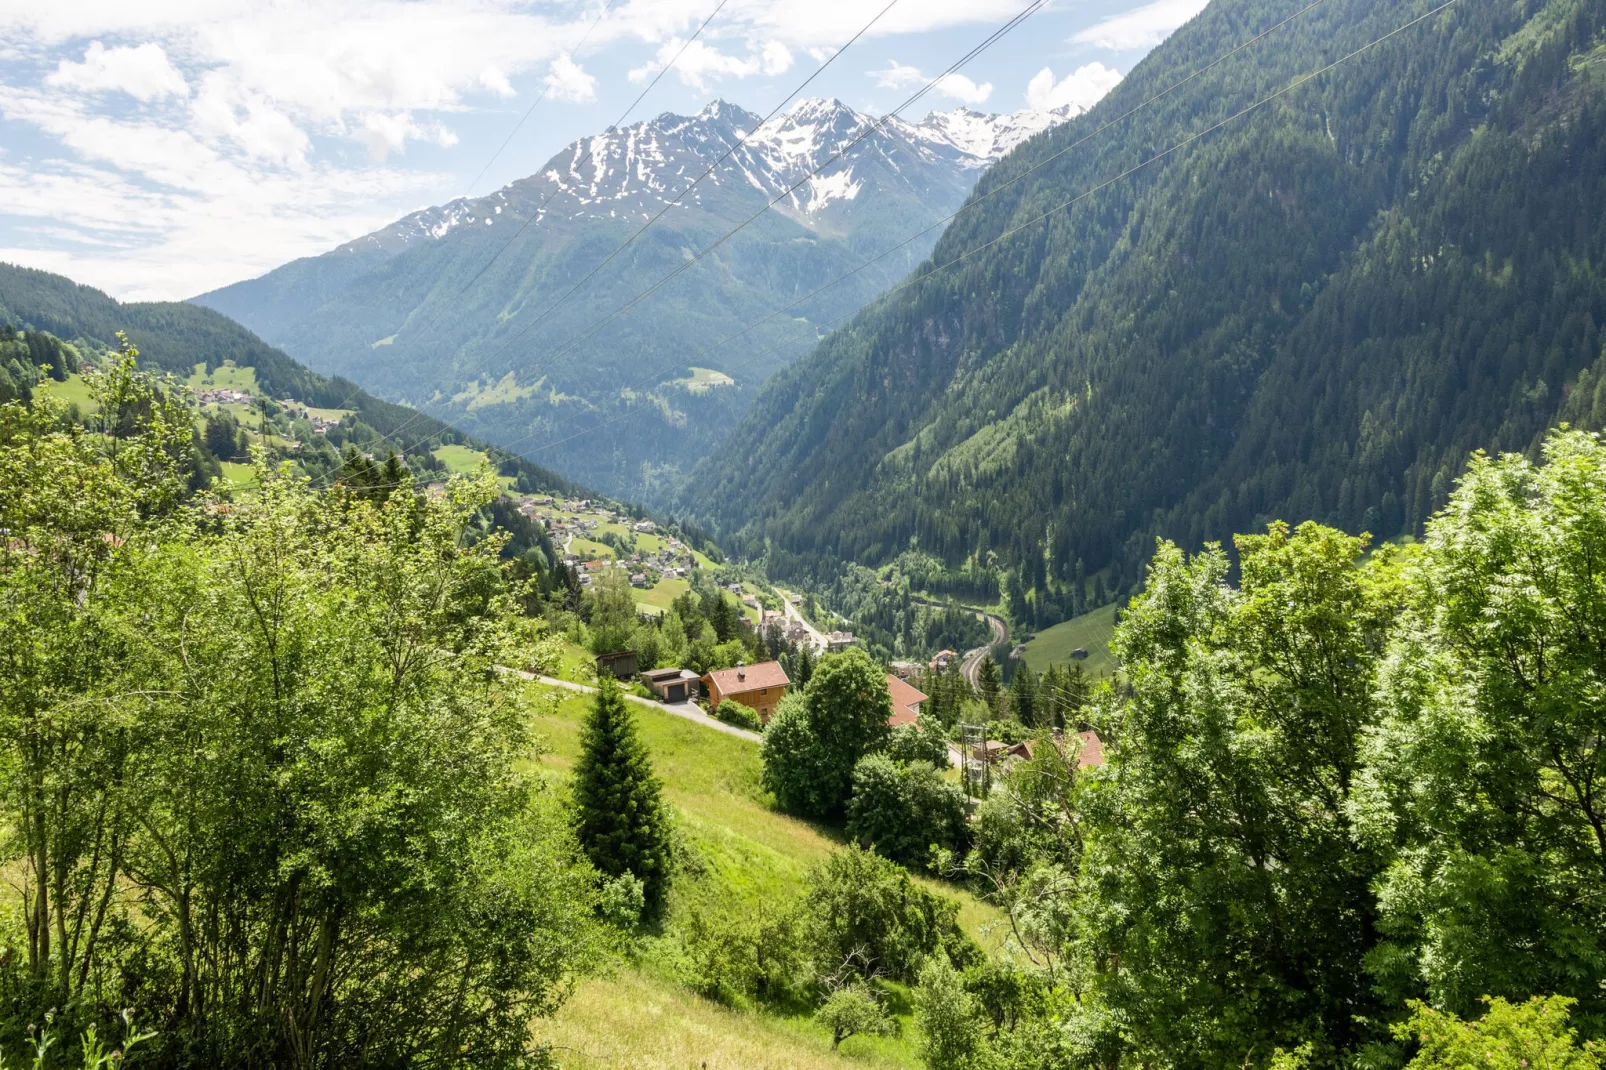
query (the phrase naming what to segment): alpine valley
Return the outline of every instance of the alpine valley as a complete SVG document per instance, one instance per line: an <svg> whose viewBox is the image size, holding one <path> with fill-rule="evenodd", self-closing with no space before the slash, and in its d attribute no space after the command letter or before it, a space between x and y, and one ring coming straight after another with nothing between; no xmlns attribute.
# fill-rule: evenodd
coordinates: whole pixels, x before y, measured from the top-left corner
<svg viewBox="0 0 1606 1070"><path fill-rule="evenodd" d="M1069 117L1069 109L998 116L963 110L932 114L920 122L870 118L835 100L804 99L760 128L761 117L717 99L695 116L666 115L575 141L534 174L489 195L423 210L320 256L295 261L258 278L201 295L194 301L224 313L319 371L348 377L383 396L413 405L617 496L661 503L691 465L720 443L768 376L811 346L827 326L903 277L924 258L985 167L1034 135ZM712 246L712 251L624 315L610 315ZM610 261L609 256L670 204L669 210ZM733 224L758 216L724 243L717 241ZM778 309L784 310L750 331L743 329Z"/></svg>
<svg viewBox="0 0 1606 1070"><path fill-rule="evenodd" d="M1443 0L1330 0L1174 93L1162 92L1292 12L1287 2L1217 0L1158 47L1088 113L1023 145L987 173L916 279L880 301L772 380L746 418L690 483L685 504L703 511L743 553L766 555L772 574L797 579L830 575L843 560L879 567L913 548L951 570L1001 569L1011 616L1023 630L1051 624L1079 609L1083 574L1119 592L1139 584L1158 535L1192 548L1262 527L1269 518L1310 519L1383 538L1413 535L1442 506L1472 451L1533 451L1556 421L1600 427L1606 290L1606 7L1597 0L1453 4L1425 19Z"/></svg>

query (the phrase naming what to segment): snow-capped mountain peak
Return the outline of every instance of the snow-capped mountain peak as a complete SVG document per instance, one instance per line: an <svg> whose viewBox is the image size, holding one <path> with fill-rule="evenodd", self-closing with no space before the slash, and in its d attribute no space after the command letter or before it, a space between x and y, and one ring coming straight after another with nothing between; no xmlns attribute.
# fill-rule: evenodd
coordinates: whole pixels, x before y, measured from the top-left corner
<svg viewBox="0 0 1606 1070"><path fill-rule="evenodd" d="M425 209L341 248L348 251L381 250L392 254L418 241L439 240L465 227L492 228L516 226L533 213L533 224L586 219L645 222L674 200L676 212L708 211L737 220L765 201L808 227L834 227L833 212L868 199L926 198L936 186L969 189L975 174L1029 137L1071 117L1068 110L991 115L964 108L932 113L918 123L894 117L881 122L833 98L804 98L760 126L761 116L717 98L692 117L670 113L577 140L555 156L537 173L487 196ZM722 206L732 196L747 206L726 211ZM714 170L693 188L694 181L712 166Z"/></svg>

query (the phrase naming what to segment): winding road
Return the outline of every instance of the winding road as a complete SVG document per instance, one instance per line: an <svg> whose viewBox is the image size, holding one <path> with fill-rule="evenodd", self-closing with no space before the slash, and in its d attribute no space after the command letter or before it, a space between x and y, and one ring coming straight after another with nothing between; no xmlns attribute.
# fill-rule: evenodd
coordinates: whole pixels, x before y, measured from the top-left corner
<svg viewBox="0 0 1606 1070"><path fill-rule="evenodd" d="M1007 642L1009 633L1007 623L1001 617L976 609L977 616L985 620L992 630L993 638L992 643L966 651L961 664L961 673L974 689L979 687L978 675L980 664L989 651Z"/></svg>
<svg viewBox="0 0 1606 1070"><path fill-rule="evenodd" d="M828 649L829 643L825 635L809 622L792 602L793 593L777 587L776 591L782 595L783 607L786 617L801 625L807 632L816 650L822 652Z"/></svg>
<svg viewBox="0 0 1606 1070"><path fill-rule="evenodd" d="M978 686L977 676L982 659L993 649L1007 642L1009 635L1007 622L1003 618L972 606L959 605L958 608L969 610L989 625L993 634L993 639L989 644L971 649L964 654L961 660L961 673L974 689ZM911 601L930 606L943 608L956 603L947 603L911 596Z"/></svg>

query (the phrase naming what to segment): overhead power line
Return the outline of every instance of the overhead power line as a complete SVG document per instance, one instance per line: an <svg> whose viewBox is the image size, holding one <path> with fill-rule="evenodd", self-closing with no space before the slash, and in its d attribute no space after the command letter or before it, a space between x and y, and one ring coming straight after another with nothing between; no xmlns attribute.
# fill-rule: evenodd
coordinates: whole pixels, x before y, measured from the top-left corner
<svg viewBox="0 0 1606 1070"><path fill-rule="evenodd" d="M1158 153L1021 224L1004 231L992 239L903 282L830 322L839 325L867 308L970 258L1044 221L1261 108L1356 57L1454 6L1459 0L1448 0L1315 71L1309 73L1210 126L1189 136ZM644 406L637 406L584 430L535 448L530 454L539 453L582 437L634 414ZM742 367L814 335L817 329L812 329L725 370ZM532 434L500 446L511 451L514 446L536 436Z"/></svg>
<svg viewBox="0 0 1606 1070"><path fill-rule="evenodd" d="M878 12L845 43L834 51L800 84L772 108L770 112L734 144L730 146L688 185L662 206L658 211L599 263L519 330L513 337L477 364L476 373L525 333L543 320L581 287L603 269L672 208L676 206L719 166L750 139L880 20L900 0L890 0ZM453 306L484 273L495 259L510 246L560 189L555 187L524 223L456 296L419 334L426 332L444 315L445 309ZM611 129L617 128L645 94L645 90ZM675 59L659 73L659 77L672 66L689 45L689 40L676 55ZM706 26L709 20L705 20L698 33Z"/></svg>
<svg viewBox="0 0 1606 1070"><path fill-rule="evenodd" d="M439 311L416 333L425 334L440 321L524 232L532 222L540 218L546 206L559 190L555 187L526 216L520 225L479 268L451 299L441 304ZM709 23L730 0L722 0L704 20L667 65L660 70L650 83L625 110L609 129L617 128L665 74L673 68L690 44L698 38ZM471 185L470 192L511 141L538 104L550 94L553 82L549 80L546 86ZM604 6L570 54L578 50L607 15L616 0L606 0ZM359 387L338 406L343 409L363 388Z"/></svg>
<svg viewBox="0 0 1606 1070"><path fill-rule="evenodd" d="M822 326L832 326L843 323L865 309L968 259L1040 223L1259 109L1374 48L1453 7L1459 0L1448 0L1318 69L1300 77L1212 125L1187 137L1137 164L1093 186L1023 223L1004 231L992 239L901 283ZM646 406L638 405L574 434L543 444L525 455L540 453L583 437L634 415ZM1323 0L1317 0L1298 12L1229 52L1177 84L1185 84L1244 48L1317 6ZM812 328L746 360L727 367L727 371L747 366L776 352L815 337L819 328ZM1173 86L1098 129L1103 131L1171 90ZM508 451L536 436L532 433L497 446Z"/></svg>
<svg viewBox="0 0 1606 1070"><path fill-rule="evenodd" d="M906 108L911 106L938 86L945 79L987 49L1045 5L1049 0L1033 0L1028 6L902 103L868 126L850 141L751 215L647 288L592 325L545 361L536 364L532 371L547 367L568 354L615 319L629 311L652 294L699 263L760 217L789 197L805 184L842 158L858 144L883 127ZM503 352L522 332L491 354L491 359Z"/></svg>
<svg viewBox="0 0 1606 1070"><path fill-rule="evenodd" d="M691 365L768 322L812 300L820 294L908 246L938 227L944 226L1081 146L1110 128L1119 124L1319 6L1327 0L1314 1L1182 79L1175 82L1016 175L968 201L953 212L798 298L772 311L760 319L706 347L688 359L662 368L626 386L625 391L635 390ZM561 426L578 421L583 416L577 415L565 421Z"/></svg>
<svg viewBox="0 0 1606 1070"><path fill-rule="evenodd" d="M558 360L614 319L623 314L661 287L702 261L708 255L832 164L839 160L858 144L892 120L900 111L914 104L941 84L943 80L989 48L1046 4L1049 0L1032 0L1023 9L929 81L902 103L869 125L831 155L754 213L641 293L612 312L544 363L538 363L530 371L540 370ZM503 352L534 323L523 328L505 343L478 363L476 371ZM390 434L395 436L411 424L411 419ZM871 20L871 25L891 7L890 3Z"/></svg>
<svg viewBox="0 0 1606 1070"><path fill-rule="evenodd" d="M518 122L474 178L462 198L467 199L495 162L507 148L533 113L536 107L548 97L555 83L550 77L546 86L525 111ZM615 0L606 0L599 14L590 24L576 45L567 51L570 56L581 49L609 12Z"/></svg>
<svg viewBox="0 0 1606 1070"><path fill-rule="evenodd" d="M1183 78L1171 84L1003 183L995 186L949 215L792 302L701 350L687 360L660 369L627 387L626 391L636 389L697 361L772 319L814 298L824 291L903 248L938 226L942 226L1001 192L1196 79L1321 5L1326 0L1313 0L1309 4L1250 38ZM727 369L744 367L789 347L816 338L818 328L812 328ZM632 415L644 406L638 406L578 433L538 447L538 451L578 438ZM877 301L918 280L913 278L891 291L879 295L828 324L840 323ZM418 413L381 439L381 443L398 434L422 414ZM536 431L500 447L506 449L535 437ZM578 422L586 414L579 414L559 424L559 428Z"/></svg>

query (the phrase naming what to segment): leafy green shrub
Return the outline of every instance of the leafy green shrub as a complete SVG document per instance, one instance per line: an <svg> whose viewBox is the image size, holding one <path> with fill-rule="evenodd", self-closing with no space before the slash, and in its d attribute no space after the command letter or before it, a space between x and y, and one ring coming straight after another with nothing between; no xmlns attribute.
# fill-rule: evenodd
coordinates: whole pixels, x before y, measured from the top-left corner
<svg viewBox="0 0 1606 1070"><path fill-rule="evenodd" d="M752 708L728 698L722 701L714 711L714 716L721 721L735 726L755 731L761 730L763 726L759 714Z"/></svg>
<svg viewBox="0 0 1606 1070"><path fill-rule="evenodd" d="M823 656L803 691L787 694L770 723L762 747L763 783L784 810L808 817L835 817L842 813L851 794L853 768L860 758L885 746L892 706L883 671L860 649Z"/></svg>
<svg viewBox="0 0 1606 1070"><path fill-rule="evenodd" d="M894 1023L870 986L862 981L855 981L833 990L815 1014L816 1020L832 1031L832 1048L837 1049L842 1041L853 1035L882 1035L892 1031Z"/></svg>
<svg viewBox="0 0 1606 1070"><path fill-rule="evenodd" d="M898 762L927 762L939 769L949 768L948 741L939 725L924 719L908 724L900 725L892 729L885 753Z"/></svg>
<svg viewBox="0 0 1606 1070"><path fill-rule="evenodd" d="M1455 1070L1475 1066L1483 1070L1600 1070L1602 1063L1599 1045L1589 1041L1579 1043L1576 1030L1568 1027L1569 1011L1576 1001L1562 996L1533 997L1524 1003L1512 1004L1502 998L1484 998L1489 1010L1481 1020L1465 1021L1452 1013L1438 1011L1418 1001L1411 1001L1412 1017L1394 1028L1397 1039L1416 1039L1421 1048L1406 1070Z"/></svg>
<svg viewBox="0 0 1606 1070"><path fill-rule="evenodd" d="M963 854L968 836L965 798L958 786L944 780L932 765L926 761L898 762L883 753L863 757L854 768L853 795L848 808L847 833L853 840L907 866L925 866L935 848Z"/></svg>
<svg viewBox="0 0 1606 1070"><path fill-rule="evenodd" d="M852 844L814 868L805 902L816 961L834 968L838 963L855 962L866 977L879 973L899 982L913 980L923 961L940 950L961 967L980 961L983 953L958 926L958 903L918 886L901 866Z"/></svg>

